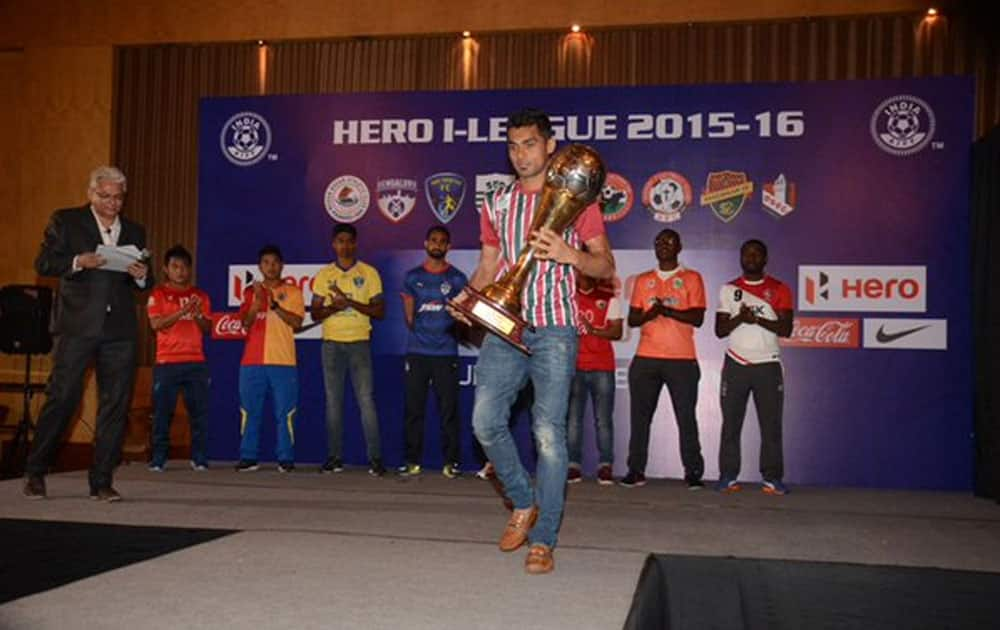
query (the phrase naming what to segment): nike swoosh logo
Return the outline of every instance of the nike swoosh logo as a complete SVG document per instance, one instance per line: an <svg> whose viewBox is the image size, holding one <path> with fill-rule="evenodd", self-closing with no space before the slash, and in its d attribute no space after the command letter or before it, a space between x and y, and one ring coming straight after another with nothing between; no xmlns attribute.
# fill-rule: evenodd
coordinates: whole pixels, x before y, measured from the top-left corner
<svg viewBox="0 0 1000 630"><path fill-rule="evenodd" d="M880 343L889 343L930 327L929 325L925 325L910 329L891 333L884 332L884 325L879 328L876 334L876 340Z"/></svg>

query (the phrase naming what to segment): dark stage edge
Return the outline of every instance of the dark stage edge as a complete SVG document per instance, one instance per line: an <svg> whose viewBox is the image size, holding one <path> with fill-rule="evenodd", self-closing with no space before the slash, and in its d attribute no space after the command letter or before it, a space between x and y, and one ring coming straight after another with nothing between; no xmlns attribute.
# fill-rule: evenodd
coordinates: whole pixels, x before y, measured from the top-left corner
<svg viewBox="0 0 1000 630"><path fill-rule="evenodd" d="M230 535L237 530L205 529L115 525L54 521L44 521L0 518L0 540L4 541L0 565L0 604L67 584L81 579Z"/></svg>
<svg viewBox="0 0 1000 630"><path fill-rule="evenodd" d="M1000 617L1000 574L955 570L813 562L651 554L645 562L625 625L626 630L737 629L800 629L843 628L876 629L922 628L977 629L994 627Z"/></svg>

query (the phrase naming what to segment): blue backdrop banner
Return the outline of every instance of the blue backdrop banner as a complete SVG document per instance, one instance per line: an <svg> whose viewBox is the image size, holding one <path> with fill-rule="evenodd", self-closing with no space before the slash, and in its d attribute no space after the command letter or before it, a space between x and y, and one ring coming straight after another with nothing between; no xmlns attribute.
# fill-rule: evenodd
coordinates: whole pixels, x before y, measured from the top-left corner
<svg viewBox="0 0 1000 630"><path fill-rule="evenodd" d="M381 272L388 314L372 330L378 414L387 466L402 462L403 358L407 334L399 295L405 271L421 263L426 228L444 222L452 233L451 262L470 274L479 250L479 204L484 194L511 179L505 144L506 115L525 106L539 107L551 113L559 142L586 142L600 152L611 171L600 200L617 264L617 288L626 307L635 275L655 267L652 240L663 227L676 229L684 241L681 263L702 273L708 296L706 323L695 334L701 374L697 411L707 478L716 476L720 428L719 375L726 346L712 332L720 286L740 274L738 248L746 238L762 238L770 249L769 273L791 286L796 310L795 331L782 350L785 379L784 439L786 480L792 483L964 490L972 485L972 372L970 323L969 184L973 83L968 77L911 80L463 92L381 93L206 99L201 104L197 279L219 311L236 310L242 288L256 276L256 250L271 242L284 250L287 281L301 285L309 301L313 274L332 260L331 229L335 222L352 222L359 231L359 257ZM319 330L307 316L298 346L300 397L295 449L299 462L320 462L327 456ZM216 340L207 345L213 379L209 456L235 460L239 439L238 368L243 342ZM648 476L682 477L670 398L664 391L652 426ZM624 472L629 434L629 400L626 373L637 344L637 329L616 344L615 470ZM463 464L476 469L470 422L475 376L475 350L462 349ZM348 463L365 464L359 415L348 395L344 453ZM756 479L759 434L752 406L744 429L742 477ZM442 464L434 403L430 403L424 465ZM527 415L515 427L526 462L533 465ZM588 412L584 468L592 471L597 461ZM274 422L265 419L263 460L273 452Z"/></svg>

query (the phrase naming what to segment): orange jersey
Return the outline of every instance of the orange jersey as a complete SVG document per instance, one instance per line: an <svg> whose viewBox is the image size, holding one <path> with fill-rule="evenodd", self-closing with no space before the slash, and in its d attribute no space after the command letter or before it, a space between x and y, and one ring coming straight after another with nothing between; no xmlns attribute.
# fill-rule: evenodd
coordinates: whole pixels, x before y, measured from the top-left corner
<svg viewBox="0 0 1000 630"><path fill-rule="evenodd" d="M241 365L273 365L296 366L296 355L294 331L270 308L270 298L257 314L257 317L248 331ZM278 302L282 309L304 317L304 302L302 292L297 286L286 284L271 289L271 299ZM248 287L244 292L242 305L239 312L241 318L248 311L255 297L252 287Z"/></svg>
<svg viewBox="0 0 1000 630"><path fill-rule="evenodd" d="M674 310L704 309L706 305L703 280L698 272L681 267L665 273L654 270L640 274L635 281L629 306L646 312L657 299ZM642 325L640 329L640 339L636 355L649 358L674 359L695 359L694 326L674 319L660 316Z"/></svg>

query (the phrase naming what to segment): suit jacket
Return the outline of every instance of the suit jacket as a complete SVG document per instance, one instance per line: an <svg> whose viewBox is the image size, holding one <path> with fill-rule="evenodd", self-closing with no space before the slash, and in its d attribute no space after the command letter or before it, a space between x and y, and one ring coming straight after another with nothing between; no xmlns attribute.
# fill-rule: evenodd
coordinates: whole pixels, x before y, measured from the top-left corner
<svg viewBox="0 0 1000 630"><path fill-rule="evenodd" d="M73 258L81 253L94 252L103 241L89 204L80 207L57 210L53 213L45 230L44 237L35 265L36 271L43 276L60 278L53 327L53 333L90 337L106 334L114 337L133 338L137 335L136 311L134 293L140 289L130 274L96 269L72 270ZM141 225L120 216L121 229L117 245L134 245L141 250L146 246L145 231ZM151 267L144 286L153 287L153 275Z"/></svg>

